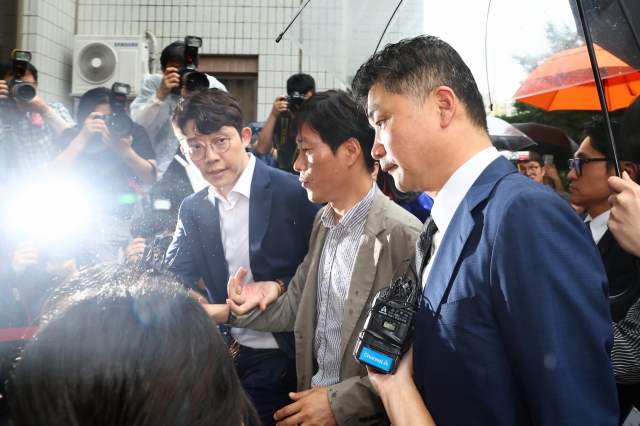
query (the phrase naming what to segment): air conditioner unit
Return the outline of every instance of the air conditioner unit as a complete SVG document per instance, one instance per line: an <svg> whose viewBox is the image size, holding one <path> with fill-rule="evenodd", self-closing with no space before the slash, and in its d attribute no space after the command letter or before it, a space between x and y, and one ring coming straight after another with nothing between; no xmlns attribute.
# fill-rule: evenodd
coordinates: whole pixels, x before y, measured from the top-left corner
<svg viewBox="0 0 640 426"><path fill-rule="evenodd" d="M114 36L76 35L74 43L74 57L71 96L79 97L89 90L101 86L110 88L114 82L128 83L131 87L130 99L135 97L141 87L144 75L148 72L148 63L149 57L148 46L143 36Z"/></svg>

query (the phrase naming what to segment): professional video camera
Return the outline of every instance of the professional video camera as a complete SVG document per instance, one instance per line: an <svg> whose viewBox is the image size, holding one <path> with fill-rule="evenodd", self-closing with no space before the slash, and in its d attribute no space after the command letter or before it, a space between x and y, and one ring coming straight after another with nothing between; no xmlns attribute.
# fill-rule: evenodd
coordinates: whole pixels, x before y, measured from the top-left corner
<svg viewBox="0 0 640 426"><path fill-rule="evenodd" d="M12 69L13 79L7 82L9 95L8 96L9 100L14 100L16 99L27 102L33 99L36 95L36 89L29 83L22 80L26 73L27 69L27 65L31 60L31 52L14 49L11 55L12 63Z"/></svg>
<svg viewBox="0 0 640 426"><path fill-rule="evenodd" d="M180 85L170 91L172 94L181 95L182 88L185 87L188 92L193 92L200 89L209 88L209 81L206 74L197 71L195 64L198 56L198 50L202 45L202 40L200 37L190 36L186 36L184 40L185 47L184 50L184 56L185 68L180 68L177 72L180 76Z"/></svg>
<svg viewBox="0 0 640 426"><path fill-rule="evenodd" d="M115 82L112 87L113 99L111 107L112 111L112 115L99 117L103 119L112 135L118 138L126 138L132 135L133 127L133 122L131 119L126 113L125 109L127 96L130 92L130 84Z"/></svg>
<svg viewBox="0 0 640 426"><path fill-rule="evenodd" d="M306 100L305 96L296 91L294 91L291 95L286 97L286 99L288 103L288 108L291 113L295 114L298 110L303 104Z"/></svg>
<svg viewBox="0 0 640 426"><path fill-rule="evenodd" d="M409 267L416 281L409 279L406 273L396 279L396 273L403 264L411 261L407 258L396 267L389 287L378 292L372 301L364 328L360 333L353 354L358 362L372 367L386 374L394 374L402 357L411 346L418 305L422 292L415 272L409 262Z"/></svg>

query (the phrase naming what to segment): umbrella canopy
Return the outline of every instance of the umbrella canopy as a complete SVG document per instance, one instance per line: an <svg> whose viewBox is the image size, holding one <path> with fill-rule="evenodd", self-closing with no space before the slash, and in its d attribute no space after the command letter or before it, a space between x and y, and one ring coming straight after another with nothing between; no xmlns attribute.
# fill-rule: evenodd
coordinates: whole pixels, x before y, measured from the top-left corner
<svg viewBox="0 0 640 426"><path fill-rule="evenodd" d="M513 123L514 127L525 134L536 142L568 148L574 152L578 150L578 145L560 129L556 127L533 122L526 123Z"/></svg>
<svg viewBox="0 0 640 426"><path fill-rule="evenodd" d="M527 147L537 145L534 141L524 133L509 123L496 117L488 116L487 119L489 134L492 144L499 150L520 151Z"/></svg>
<svg viewBox="0 0 640 426"><path fill-rule="evenodd" d="M559 52L551 56L535 69L522 84L514 96L516 100L542 108L548 111L559 110L600 110L600 105L588 53L586 47L580 47ZM628 107L640 93L640 73L620 59L598 46L594 45L603 82L609 111Z"/></svg>

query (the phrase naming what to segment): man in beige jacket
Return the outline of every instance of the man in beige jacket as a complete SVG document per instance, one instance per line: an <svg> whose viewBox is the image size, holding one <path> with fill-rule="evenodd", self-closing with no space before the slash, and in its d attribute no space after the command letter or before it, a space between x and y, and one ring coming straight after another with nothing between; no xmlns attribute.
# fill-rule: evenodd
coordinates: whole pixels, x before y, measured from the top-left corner
<svg viewBox="0 0 640 426"><path fill-rule="evenodd" d="M371 386L365 366L358 363L352 355L359 333L362 329L373 297L380 289L389 286L394 269L406 258L413 260L416 240L421 228L420 222L412 215L391 201L378 190L372 178L374 161L370 153L375 137L366 117L343 91L329 91L312 96L299 111L292 124L300 153L294 167L300 174L300 180L312 202L329 204L317 214L312 232L309 252L286 290L280 282L243 283L245 271L241 268L229 281L229 305L232 311L228 321L235 327L244 327L262 331L294 331L296 342L296 362L298 392L291 394L292 403L275 413L279 426L318 425L384 424L386 416L380 399Z"/></svg>

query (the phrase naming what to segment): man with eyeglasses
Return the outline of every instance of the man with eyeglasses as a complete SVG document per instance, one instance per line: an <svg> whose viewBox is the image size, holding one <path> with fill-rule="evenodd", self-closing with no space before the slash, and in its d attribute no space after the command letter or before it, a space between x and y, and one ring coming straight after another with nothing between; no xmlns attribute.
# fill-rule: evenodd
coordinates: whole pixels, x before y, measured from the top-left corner
<svg viewBox="0 0 640 426"><path fill-rule="evenodd" d="M633 282L633 271L632 256L622 248L608 227L611 207L608 201L612 193L608 183L608 178L615 175L613 155L606 134L607 130L602 118L598 116L587 123L584 130L585 138L576 154L574 159L569 160L570 173L568 175L570 182L569 190L572 203L585 207L587 214L584 219L599 250L608 279L610 296L618 295L625 291ZM638 168L631 159L630 141L621 137L620 123L613 119L612 124L614 138L618 150L621 168L628 173L633 181L637 178ZM627 414L631 404L640 402L640 389L621 384L616 373L620 412L623 417ZM625 318L627 311L612 310L611 314L614 325ZM614 340L614 351L617 344Z"/></svg>
<svg viewBox="0 0 640 426"><path fill-rule="evenodd" d="M204 306L213 318L222 323L228 317L227 288L229 277L242 268L248 272L244 281L278 281L282 294L307 254L314 219L320 206L309 201L296 176L267 166L245 151L251 139L251 130L243 125L243 114L238 102L232 95L217 89L198 91L179 103L173 113L172 121L177 134L181 135L181 148L192 165L199 170L210 186L184 199L181 206L175 235L166 257L171 271L182 280L186 287L193 289L201 278L205 283L209 300ZM236 360L237 371L244 388L252 399L264 425L275 425L273 414L289 403L288 393L296 391L295 348L292 332L270 333L231 328L229 333L239 345L239 354ZM191 289L193 295L202 301L207 301Z"/></svg>

